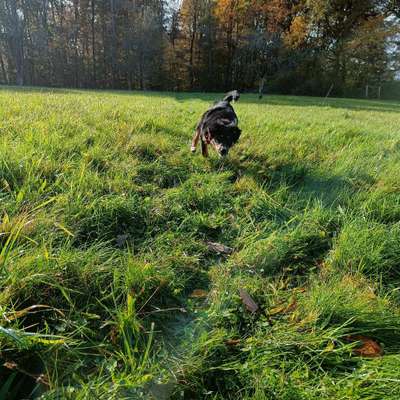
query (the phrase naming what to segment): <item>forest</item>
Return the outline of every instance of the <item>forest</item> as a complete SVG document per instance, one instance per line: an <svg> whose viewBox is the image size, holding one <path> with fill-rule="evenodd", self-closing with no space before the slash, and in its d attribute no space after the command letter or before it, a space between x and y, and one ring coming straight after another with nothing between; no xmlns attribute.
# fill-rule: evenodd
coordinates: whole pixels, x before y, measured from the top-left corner
<svg viewBox="0 0 400 400"><path fill-rule="evenodd" d="M0 0L0 83L16 85L111 89L186 91L221 91L233 88L251 92L261 89L267 92L325 96L327 92L341 96L364 92L366 84L372 89L394 81L400 71L399 38L400 1L396 0L129 0Z"/></svg>

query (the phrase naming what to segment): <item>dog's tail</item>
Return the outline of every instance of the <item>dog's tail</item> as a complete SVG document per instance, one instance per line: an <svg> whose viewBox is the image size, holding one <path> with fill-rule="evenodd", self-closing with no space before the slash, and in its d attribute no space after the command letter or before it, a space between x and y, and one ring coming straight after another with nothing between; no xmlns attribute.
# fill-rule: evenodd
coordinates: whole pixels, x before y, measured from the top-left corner
<svg viewBox="0 0 400 400"><path fill-rule="evenodd" d="M226 101L230 103L230 102L234 101L234 102L239 100L240 96L239 92L237 90L233 90L233 91L228 92L223 99L223 101Z"/></svg>

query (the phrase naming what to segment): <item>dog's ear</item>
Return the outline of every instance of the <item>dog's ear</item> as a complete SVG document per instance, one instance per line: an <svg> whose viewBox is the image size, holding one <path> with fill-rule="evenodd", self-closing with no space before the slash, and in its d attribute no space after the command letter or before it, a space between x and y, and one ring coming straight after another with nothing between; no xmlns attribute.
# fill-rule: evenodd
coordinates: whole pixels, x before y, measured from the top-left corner
<svg viewBox="0 0 400 400"><path fill-rule="evenodd" d="M228 92L225 96L223 100L229 102L229 103L233 101L238 101L240 97L240 95L238 91L237 90L233 90L233 91Z"/></svg>

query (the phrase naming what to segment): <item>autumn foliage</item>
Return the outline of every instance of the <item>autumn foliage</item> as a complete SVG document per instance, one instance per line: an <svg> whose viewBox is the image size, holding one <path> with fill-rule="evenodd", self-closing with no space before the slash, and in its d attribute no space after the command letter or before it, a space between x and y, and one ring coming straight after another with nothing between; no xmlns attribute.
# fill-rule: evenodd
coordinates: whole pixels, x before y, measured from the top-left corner
<svg viewBox="0 0 400 400"><path fill-rule="evenodd" d="M398 56L399 10L396 2L373 0L342 1L300 0L186 0L169 2L133 0L54 0L45 2L14 0L0 1L0 83L101 88L222 91L233 87L243 90L257 90L259 82L266 82L269 91L299 94L324 94L332 85L334 94L346 94L349 89L372 85L379 85L393 79L400 67L400 60Z"/></svg>

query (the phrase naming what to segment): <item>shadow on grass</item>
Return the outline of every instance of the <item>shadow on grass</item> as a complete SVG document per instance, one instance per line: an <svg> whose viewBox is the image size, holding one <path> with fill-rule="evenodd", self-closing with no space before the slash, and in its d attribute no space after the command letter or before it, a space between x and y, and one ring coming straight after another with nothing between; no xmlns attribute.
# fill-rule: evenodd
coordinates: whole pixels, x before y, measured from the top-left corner
<svg viewBox="0 0 400 400"><path fill-rule="evenodd" d="M342 202L350 200L351 196L355 195L358 191L357 184L368 184L360 177L353 182L348 177L340 176L329 176L325 177L311 174L305 177L302 184L297 187L297 191L299 195L307 199L312 199L312 198L320 200L324 205L329 207L341 204L343 206Z"/></svg>
<svg viewBox="0 0 400 400"><path fill-rule="evenodd" d="M243 101L251 103L258 102L261 104L281 106L304 107L326 107L344 109L348 109L358 111L396 112L400 112L400 102L385 100L380 101L372 100L341 98L329 98L327 99L315 97L293 96L268 96L261 100L255 99L250 101L245 97Z"/></svg>
<svg viewBox="0 0 400 400"><path fill-rule="evenodd" d="M232 174L231 181L235 182L243 176L248 176L252 178L260 185L274 191L283 186L287 187L294 193L305 201L314 199L321 201L324 205L329 206L335 205L339 201L346 197L347 198L358 191L358 187L367 186L373 184L368 176L358 176L352 179L348 177L335 175L329 176L323 176L314 171L308 165L291 162L272 163L266 157L258 156L250 156L247 160L232 159L222 160L216 159L211 161L215 170L220 171L230 171Z"/></svg>

